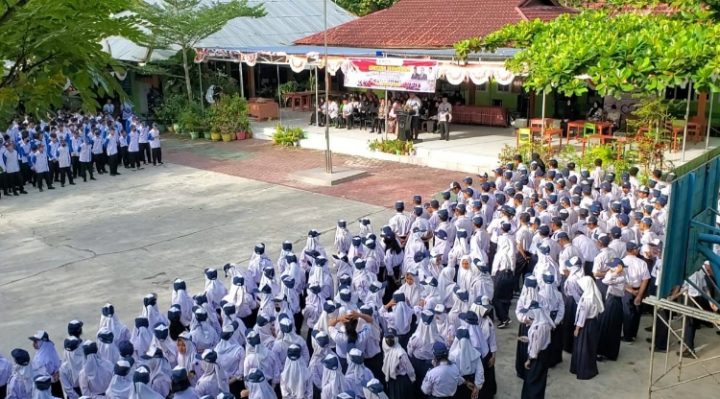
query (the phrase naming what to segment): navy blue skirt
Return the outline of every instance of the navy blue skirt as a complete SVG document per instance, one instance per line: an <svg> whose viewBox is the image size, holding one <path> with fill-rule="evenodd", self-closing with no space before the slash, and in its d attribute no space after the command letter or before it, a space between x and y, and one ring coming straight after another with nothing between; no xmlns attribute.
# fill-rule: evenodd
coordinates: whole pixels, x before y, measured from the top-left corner
<svg viewBox="0 0 720 399"><path fill-rule="evenodd" d="M387 383L386 393L389 399L406 399L414 397L414 389L413 384L410 379L407 375L400 375L395 379L391 379Z"/></svg>

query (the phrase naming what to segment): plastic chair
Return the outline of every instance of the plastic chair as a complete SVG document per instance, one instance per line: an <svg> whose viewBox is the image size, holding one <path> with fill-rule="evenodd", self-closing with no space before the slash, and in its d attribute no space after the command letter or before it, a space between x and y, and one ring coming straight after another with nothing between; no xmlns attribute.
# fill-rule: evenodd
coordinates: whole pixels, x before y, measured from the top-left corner
<svg viewBox="0 0 720 399"><path fill-rule="evenodd" d="M521 144L524 145L528 144L532 145L533 141L533 136L531 128L516 128L516 147L519 148Z"/></svg>
<svg viewBox="0 0 720 399"><path fill-rule="evenodd" d="M594 135L597 134L597 128L595 124L593 123L586 122L583 126L583 136L586 137L590 135Z"/></svg>

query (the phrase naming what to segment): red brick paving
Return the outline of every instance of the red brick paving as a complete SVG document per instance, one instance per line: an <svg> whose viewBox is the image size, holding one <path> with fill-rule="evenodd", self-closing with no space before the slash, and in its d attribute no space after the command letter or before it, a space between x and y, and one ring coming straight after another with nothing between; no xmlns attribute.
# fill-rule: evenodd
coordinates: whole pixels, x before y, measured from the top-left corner
<svg viewBox="0 0 720 399"><path fill-rule="evenodd" d="M333 154L333 165L365 170L369 174L362 178L330 187L316 187L293 180L289 173L298 170L324 167L324 153L320 151L296 148L284 148L278 147L267 141L254 139L224 143L195 142L181 139L169 138L165 147L167 160L173 163L281 185L381 206L392 207L395 201L399 199L405 200L409 207L413 194L421 194L425 199L445 189L453 179L459 181L467 175L459 172L337 154ZM235 157L227 155L234 152L238 153ZM218 156L213 155L213 151L219 151ZM204 151L197 151L201 146Z"/></svg>

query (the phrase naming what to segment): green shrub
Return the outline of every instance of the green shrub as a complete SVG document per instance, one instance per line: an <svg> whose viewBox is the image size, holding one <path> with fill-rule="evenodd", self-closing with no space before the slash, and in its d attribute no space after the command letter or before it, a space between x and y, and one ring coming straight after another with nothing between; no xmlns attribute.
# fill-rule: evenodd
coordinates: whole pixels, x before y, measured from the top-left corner
<svg viewBox="0 0 720 399"><path fill-rule="evenodd" d="M373 151L377 151L391 154L402 155L408 155L412 153L413 149L413 145L412 141L392 140L387 140L377 139L369 142L369 149Z"/></svg>
<svg viewBox="0 0 720 399"><path fill-rule="evenodd" d="M222 95L210 108L208 112L208 122L210 129L214 132L224 134L234 134L242 131L249 132L250 128L249 119L247 113L248 109L246 100L235 93L234 95Z"/></svg>
<svg viewBox="0 0 720 399"><path fill-rule="evenodd" d="M180 115L188 106L188 98L183 94L170 94L165 96L160 106L156 107L154 111L155 117L157 121L168 126L179 122Z"/></svg>
<svg viewBox="0 0 720 399"><path fill-rule="evenodd" d="M274 144L283 146L284 147L291 147L296 145L305 135L303 129L299 127L292 128L288 126L283 126L278 124L272 137Z"/></svg>

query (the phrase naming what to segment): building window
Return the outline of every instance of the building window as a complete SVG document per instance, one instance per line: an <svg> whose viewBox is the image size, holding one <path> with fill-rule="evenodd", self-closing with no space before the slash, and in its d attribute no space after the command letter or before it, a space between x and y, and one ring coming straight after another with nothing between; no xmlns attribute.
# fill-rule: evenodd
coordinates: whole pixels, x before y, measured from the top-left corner
<svg viewBox="0 0 720 399"><path fill-rule="evenodd" d="M670 100L687 100L688 96L688 84L684 88L676 86L674 87L667 87L665 94L665 99ZM696 92L693 86L690 96L691 101L696 100Z"/></svg>
<svg viewBox="0 0 720 399"><path fill-rule="evenodd" d="M511 90L511 85L497 84L497 91L500 92L510 92Z"/></svg>
<svg viewBox="0 0 720 399"><path fill-rule="evenodd" d="M487 87L487 82L477 85L476 86L476 91L485 92L488 90Z"/></svg>

